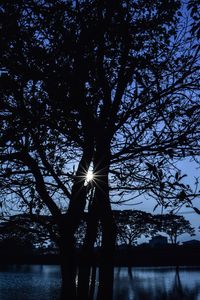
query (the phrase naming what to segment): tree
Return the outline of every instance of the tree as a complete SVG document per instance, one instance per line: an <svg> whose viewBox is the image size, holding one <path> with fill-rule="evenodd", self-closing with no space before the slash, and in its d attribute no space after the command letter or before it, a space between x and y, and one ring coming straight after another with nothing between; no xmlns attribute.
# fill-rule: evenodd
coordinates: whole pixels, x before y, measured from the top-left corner
<svg viewBox="0 0 200 300"><path fill-rule="evenodd" d="M7 239L12 240L16 239L22 242L30 240L34 248L38 247L43 248L48 244L48 242L52 241L56 242L56 236L59 236L54 227L55 236L52 234L50 234L50 226L53 232L54 225L52 221L50 216L36 216L38 215L31 216L28 214L16 214L18 215L13 215L9 217L2 218L0 225L0 236L1 240Z"/></svg>
<svg viewBox="0 0 200 300"><path fill-rule="evenodd" d="M179 236L186 233L190 235L190 236L194 236L195 235L195 231L194 226L193 228L188 220L187 220L182 216L175 215L171 214L167 214L163 215L155 215L154 220L155 223L158 230L159 231L161 231L165 233L169 236L171 243L175 245L178 243L178 240L177 240Z"/></svg>
<svg viewBox="0 0 200 300"><path fill-rule="evenodd" d="M41 243L41 239L39 234L39 230L37 231L28 227L24 226L23 218L21 219L18 215L18 221L19 221L20 218L20 222L19 222L15 222L14 218L9 218L11 219L0 223L0 247L1 257L3 257L7 258L7 257L11 258L16 256L17 258L33 254L35 249L35 245L40 241Z"/></svg>
<svg viewBox="0 0 200 300"><path fill-rule="evenodd" d="M130 210L116 211L118 210L114 211L114 212L117 228L117 239L120 244L126 244L127 246L131 246L135 244L136 244L138 238L140 238L143 234L145 237L150 236L154 229L152 225L151 216L152 218L151 214L143 212L144 211L134 210Z"/></svg>
<svg viewBox="0 0 200 300"><path fill-rule="evenodd" d="M177 159L187 156L196 156L199 152L199 124L197 120L198 111L199 47L195 37L191 35L187 17L180 15L181 4L179 0L156 1L152 3L144 1L44 1L29 0L25 1L3 1L1 5L1 38L2 52L0 64L7 71L7 75L1 78L1 150L0 154L1 166L1 189L4 194L2 203L32 214L43 214L48 210L58 228L60 237L57 242L60 248L63 283L67 296L74 300L76 293L74 252L75 248L75 234L81 221L84 210L88 210L87 227L83 252L88 261L94 245L99 221L102 229L102 257L99 278L99 298L112 299L112 291L107 287L113 276L111 268L106 269L112 262L116 231L111 205L112 195L115 194L115 202L127 200L127 193L141 194L154 188L155 183L151 176L155 163L162 163L162 169L166 168ZM89 166L93 166L94 177L92 189L84 182Z"/></svg>

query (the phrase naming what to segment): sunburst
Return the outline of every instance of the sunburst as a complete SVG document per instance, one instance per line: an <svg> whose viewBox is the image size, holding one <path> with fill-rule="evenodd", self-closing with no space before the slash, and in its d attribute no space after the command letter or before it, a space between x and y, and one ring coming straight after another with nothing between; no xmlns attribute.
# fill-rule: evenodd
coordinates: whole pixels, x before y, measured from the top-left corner
<svg viewBox="0 0 200 300"><path fill-rule="evenodd" d="M92 171L90 170L89 169L86 175L86 182L88 183L94 179L94 175Z"/></svg>

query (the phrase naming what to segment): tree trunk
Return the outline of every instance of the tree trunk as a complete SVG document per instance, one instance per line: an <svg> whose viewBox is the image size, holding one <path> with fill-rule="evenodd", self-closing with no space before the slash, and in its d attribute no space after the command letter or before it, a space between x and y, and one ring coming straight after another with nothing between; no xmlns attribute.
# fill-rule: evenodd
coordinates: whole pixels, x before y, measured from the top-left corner
<svg viewBox="0 0 200 300"><path fill-rule="evenodd" d="M97 175L96 191L96 195L95 200L98 201L98 208L100 220L102 227L102 242L100 262L99 271L99 284L98 295L97 299L100 300L106 299L107 300L112 300L113 296L113 270L114 263L113 259L115 247L116 239L116 228L114 219L110 203L109 194L109 189L108 178L110 159L110 151L108 146L102 146L106 145L106 141L101 141L98 145L95 161L95 171ZM99 176L99 181L97 180Z"/></svg>
<svg viewBox="0 0 200 300"><path fill-rule="evenodd" d="M88 300L93 300L94 298L95 289L96 279L96 266L92 266L91 277L90 287L89 291L89 295Z"/></svg>
<svg viewBox="0 0 200 300"><path fill-rule="evenodd" d="M81 255L79 271L78 282L78 299L81 300L83 299L86 300L92 297L92 289L91 284L95 285L92 279L94 280L94 273L92 277L91 273L92 271L92 266L95 262L93 261L94 255L94 244L97 236L98 224L98 215L97 200L96 202L94 198L88 213L87 224L86 234L83 245Z"/></svg>
<svg viewBox="0 0 200 300"><path fill-rule="evenodd" d="M100 300L106 299L108 300L112 300L113 298L113 291L114 269L114 263L113 256L114 258L115 241L116 231L114 222L113 222L112 217L111 215L109 219L108 216L104 216L102 220L102 245L100 261L99 270L99 282L98 295L97 299Z"/></svg>
<svg viewBox="0 0 200 300"><path fill-rule="evenodd" d="M84 185L84 174L83 172L84 158L82 163L80 163L75 182L72 189L72 194L70 203L68 209L67 214L63 215L60 224L60 232L61 236L60 241L60 251L62 282L62 300L67 300L65 299L73 300L77 299L76 274L77 263L76 258L76 254L75 233L79 225L82 218L86 202L86 195L87 191ZM81 179L79 178L81 175Z"/></svg>
<svg viewBox="0 0 200 300"><path fill-rule="evenodd" d="M76 300L76 270L75 251L74 240L72 239L66 238L66 235L65 235L61 237L60 246L60 264L61 268L62 284L61 299L64 300Z"/></svg>

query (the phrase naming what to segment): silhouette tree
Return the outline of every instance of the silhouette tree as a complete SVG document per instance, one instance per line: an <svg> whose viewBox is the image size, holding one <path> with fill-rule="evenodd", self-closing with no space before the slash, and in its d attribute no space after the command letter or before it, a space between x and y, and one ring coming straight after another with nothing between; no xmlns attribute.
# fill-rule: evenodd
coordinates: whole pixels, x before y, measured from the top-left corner
<svg viewBox="0 0 200 300"><path fill-rule="evenodd" d="M126 244L127 246L131 246L137 243L137 239L141 237L143 235L147 237L152 234L154 230L154 226L152 226L152 215L148 213L142 211L136 210L126 210L122 211L114 211L115 221L116 219L117 231L117 239L118 243L122 244Z"/></svg>
<svg viewBox="0 0 200 300"><path fill-rule="evenodd" d="M155 215L154 217L154 221L158 231L161 231L165 233L169 236L171 243L175 245L179 242L177 240L179 236L186 233L190 235L190 236L194 236L195 235L195 231L194 226L193 228L188 220L187 220L182 216L170 214L166 214L162 215Z"/></svg>
<svg viewBox="0 0 200 300"><path fill-rule="evenodd" d="M7 239L7 238L11 240L16 238L23 243L23 241L30 240L34 248L38 247L45 248L47 244L51 241L55 242L55 238L58 233L56 233L56 229L54 229L55 237L50 232L49 227L51 226L53 232L53 226L52 222L51 217L47 216L31 216L31 218L29 214L16 214L18 215L13 215L9 217L4 218L0 223L0 236L2 240Z"/></svg>
<svg viewBox="0 0 200 300"><path fill-rule="evenodd" d="M162 169L166 168L178 158L197 155L199 150L198 96L199 60L199 47L196 36L191 34L193 30L197 32L194 22L190 24L186 20L192 20L186 7L181 15L181 4L179 0L156 1L152 3L145 1L50 1L2 1L0 9L1 19L1 36L2 54L0 60L0 65L8 74L1 77L0 105L1 109L1 128L0 145L2 205L33 214L43 214L49 211L59 231L58 245L60 250L64 297L72 299L76 298L75 234L83 216L84 209L88 211L87 227L83 253L88 260L96 239L97 227L100 221L102 232L101 266L99 273L100 281L98 299L112 299L112 260L116 234L116 229L110 201L114 192L116 202L127 200L127 193L141 194L154 188L155 182L151 177L150 165L154 166L158 161L162 163ZM92 165L94 176L92 194L90 185L86 183L86 173Z"/></svg>

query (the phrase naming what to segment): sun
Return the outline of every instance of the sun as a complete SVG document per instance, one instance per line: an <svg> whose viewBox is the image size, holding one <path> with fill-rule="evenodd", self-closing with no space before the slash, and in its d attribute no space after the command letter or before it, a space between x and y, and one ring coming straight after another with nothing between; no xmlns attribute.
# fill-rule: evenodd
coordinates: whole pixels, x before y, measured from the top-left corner
<svg viewBox="0 0 200 300"><path fill-rule="evenodd" d="M94 175L92 171L90 169L87 173L86 177L86 181L89 182L93 180L94 179Z"/></svg>

